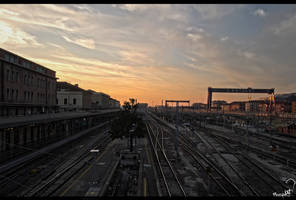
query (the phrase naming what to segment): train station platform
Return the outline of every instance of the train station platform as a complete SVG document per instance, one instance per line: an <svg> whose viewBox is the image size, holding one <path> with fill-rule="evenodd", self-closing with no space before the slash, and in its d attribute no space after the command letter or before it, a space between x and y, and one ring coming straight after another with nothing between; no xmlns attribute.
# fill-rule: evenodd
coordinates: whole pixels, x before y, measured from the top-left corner
<svg viewBox="0 0 296 200"><path fill-rule="evenodd" d="M41 122L49 122L61 120L76 118L81 117L85 117L108 113L116 111L119 111L119 109L110 109L106 110L101 110L94 112L71 112L55 113L45 114L29 115L25 116L7 117L0 117L0 128L10 128L24 125L28 123Z"/></svg>

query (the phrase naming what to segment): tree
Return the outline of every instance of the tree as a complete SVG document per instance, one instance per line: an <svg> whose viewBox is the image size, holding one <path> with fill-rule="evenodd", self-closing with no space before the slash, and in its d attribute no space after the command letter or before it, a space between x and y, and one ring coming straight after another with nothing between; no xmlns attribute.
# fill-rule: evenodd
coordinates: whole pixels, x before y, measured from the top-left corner
<svg viewBox="0 0 296 200"><path fill-rule="evenodd" d="M133 128L133 124L135 126L134 135L137 137L142 137L144 136L143 132L145 125L142 120L142 118L138 116L137 112L138 104L136 100L130 97L129 101L125 101L123 105L123 111L121 111L117 117L111 122L111 135L112 139L118 138L129 137L130 137L130 133L128 132ZM131 150L132 148L132 142L131 144ZM132 140L132 138L129 139Z"/></svg>

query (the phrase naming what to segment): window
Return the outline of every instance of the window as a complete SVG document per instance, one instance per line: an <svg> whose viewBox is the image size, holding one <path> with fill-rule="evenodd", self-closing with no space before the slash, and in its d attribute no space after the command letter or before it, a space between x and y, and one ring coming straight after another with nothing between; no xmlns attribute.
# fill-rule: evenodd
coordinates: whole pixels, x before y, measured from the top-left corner
<svg viewBox="0 0 296 200"><path fill-rule="evenodd" d="M14 97L14 89L12 89L11 94L11 98L13 101Z"/></svg>
<svg viewBox="0 0 296 200"><path fill-rule="evenodd" d="M64 98L64 105L68 104L67 103L67 98Z"/></svg>
<svg viewBox="0 0 296 200"><path fill-rule="evenodd" d="M17 83L18 81L18 72L16 72L16 76L15 79Z"/></svg>
<svg viewBox="0 0 296 200"><path fill-rule="evenodd" d="M13 64L14 60L14 56L12 55L10 55L10 62L12 62Z"/></svg>
<svg viewBox="0 0 296 200"><path fill-rule="evenodd" d="M8 82L9 79L9 74L10 70L7 70L6 78Z"/></svg>
<svg viewBox="0 0 296 200"><path fill-rule="evenodd" d="M58 106L58 99L56 99L56 103Z"/></svg>
<svg viewBox="0 0 296 200"><path fill-rule="evenodd" d="M26 91L24 91L24 101L26 101Z"/></svg>
<svg viewBox="0 0 296 200"><path fill-rule="evenodd" d="M31 92L31 101L33 101L33 92Z"/></svg>
<svg viewBox="0 0 296 200"><path fill-rule="evenodd" d="M76 105L76 98L73 99L73 104Z"/></svg>
<svg viewBox="0 0 296 200"><path fill-rule="evenodd" d="M18 98L18 89L16 89L16 101Z"/></svg>
<svg viewBox="0 0 296 200"><path fill-rule="evenodd" d="M26 84L26 80L27 76L25 73L24 80L24 84Z"/></svg>
<svg viewBox="0 0 296 200"><path fill-rule="evenodd" d="M9 88L7 88L7 96L6 94L8 100L9 98Z"/></svg>
<svg viewBox="0 0 296 200"><path fill-rule="evenodd" d="M12 71L11 76L11 81L15 80L14 79L14 71Z"/></svg>

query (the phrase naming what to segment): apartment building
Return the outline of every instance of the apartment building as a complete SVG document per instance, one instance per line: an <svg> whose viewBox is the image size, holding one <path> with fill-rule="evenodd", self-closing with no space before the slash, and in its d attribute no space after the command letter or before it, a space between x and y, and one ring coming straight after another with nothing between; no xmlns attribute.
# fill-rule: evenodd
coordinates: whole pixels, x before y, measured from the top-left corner
<svg viewBox="0 0 296 200"><path fill-rule="evenodd" d="M10 116L27 115L40 113L53 112L56 108L56 72L36 63L1 48L0 49L0 116Z"/></svg>

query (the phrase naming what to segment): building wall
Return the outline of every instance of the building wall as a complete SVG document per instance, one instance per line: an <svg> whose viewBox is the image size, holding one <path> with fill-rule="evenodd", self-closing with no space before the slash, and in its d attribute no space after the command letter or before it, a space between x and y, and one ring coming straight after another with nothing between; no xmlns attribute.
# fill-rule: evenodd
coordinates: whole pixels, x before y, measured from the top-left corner
<svg viewBox="0 0 296 200"><path fill-rule="evenodd" d="M108 108L110 103L109 102L110 96L103 93L102 94L102 104L103 108Z"/></svg>
<svg viewBox="0 0 296 200"><path fill-rule="evenodd" d="M0 109L1 110L0 114L11 115L17 115L16 110L23 110L26 108L30 108L30 112L41 112L40 108L44 107L48 107L53 108L56 104L56 83L55 72L32 62L22 58L16 55L6 51L0 48L0 96L1 94L0 102L4 105ZM18 113L21 114L27 114L25 113Z"/></svg>
<svg viewBox="0 0 296 200"><path fill-rule="evenodd" d="M90 109L91 107L91 94L87 92L81 91L63 91L63 90L57 92L58 106L62 107L60 108L73 109ZM66 101L66 105L65 103Z"/></svg>
<svg viewBox="0 0 296 200"><path fill-rule="evenodd" d="M267 112L268 110L268 105L266 103L259 101L249 101L251 102L246 102L245 105L245 111L250 112Z"/></svg>
<svg viewBox="0 0 296 200"><path fill-rule="evenodd" d="M236 104L231 104L230 107L231 111L244 111L245 109L243 104L235 103Z"/></svg>
<svg viewBox="0 0 296 200"><path fill-rule="evenodd" d="M93 93L91 96L92 105L94 105L94 107L98 107L98 108L102 106L103 105L102 98L102 94L100 93Z"/></svg>
<svg viewBox="0 0 296 200"><path fill-rule="evenodd" d="M58 106L60 106L62 108L75 108L79 109L83 108L83 96L82 91L59 91L57 92ZM65 102L65 98L66 100L66 105ZM75 100L76 102L76 103L74 102Z"/></svg>
<svg viewBox="0 0 296 200"><path fill-rule="evenodd" d="M291 109L292 113L296 113L296 101L293 101L291 104Z"/></svg>
<svg viewBox="0 0 296 200"><path fill-rule="evenodd" d="M114 99L110 98L110 96L100 92L93 92L91 96L92 109L93 108L110 108L108 107L115 108L119 108L120 106L120 102Z"/></svg>
<svg viewBox="0 0 296 200"><path fill-rule="evenodd" d="M222 105L222 110L227 111L231 111L231 106L228 104L224 104L226 105Z"/></svg>
<svg viewBox="0 0 296 200"><path fill-rule="evenodd" d="M92 100L91 98L92 94L88 92L83 92L83 108L86 109L90 109L91 108Z"/></svg>
<svg viewBox="0 0 296 200"><path fill-rule="evenodd" d="M120 106L120 102L114 99L110 98L110 107L113 108L119 108Z"/></svg>

